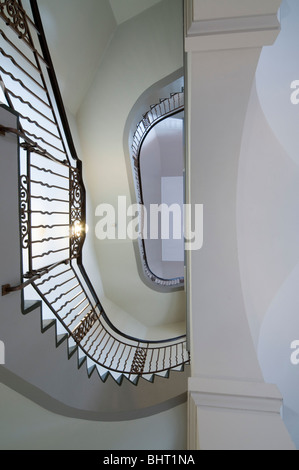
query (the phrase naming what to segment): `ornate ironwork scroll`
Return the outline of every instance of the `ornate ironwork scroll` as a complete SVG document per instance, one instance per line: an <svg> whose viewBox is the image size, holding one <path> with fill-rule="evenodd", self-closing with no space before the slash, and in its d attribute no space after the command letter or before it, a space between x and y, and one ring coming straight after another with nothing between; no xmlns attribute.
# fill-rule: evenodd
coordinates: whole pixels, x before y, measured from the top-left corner
<svg viewBox="0 0 299 470"><path fill-rule="evenodd" d="M12 27L17 33L20 39L25 39L28 43L30 42L29 31L25 12L17 2L13 0L0 0L0 15L5 21L7 25Z"/></svg>
<svg viewBox="0 0 299 470"><path fill-rule="evenodd" d="M83 212L84 192L83 185L80 172L75 168L70 168L70 226L71 234L70 241L71 257L76 258L80 256L83 244L85 237L85 222L83 219Z"/></svg>
<svg viewBox="0 0 299 470"><path fill-rule="evenodd" d="M147 354L147 349L141 348L137 348L135 354L132 364L131 371L132 374L142 374L144 370Z"/></svg>
<svg viewBox="0 0 299 470"><path fill-rule="evenodd" d="M95 311L92 311L92 312L85 316L83 320L81 322L72 333L72 336L74 340L78 343L80 343L98 320L98 317Z"/></svg>

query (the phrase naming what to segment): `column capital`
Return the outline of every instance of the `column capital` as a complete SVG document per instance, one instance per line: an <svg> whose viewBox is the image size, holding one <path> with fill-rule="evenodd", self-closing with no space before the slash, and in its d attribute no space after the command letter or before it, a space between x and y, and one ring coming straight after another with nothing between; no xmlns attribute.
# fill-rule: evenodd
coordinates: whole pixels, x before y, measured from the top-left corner
<svg viewBox="0 0 299 470"><path fill-rule="evenodd" d="M279 9L282 0L185 0L185 48L187 52L196 51L205 51L255 47L260 47L273 44L280 32Z"/></svg>

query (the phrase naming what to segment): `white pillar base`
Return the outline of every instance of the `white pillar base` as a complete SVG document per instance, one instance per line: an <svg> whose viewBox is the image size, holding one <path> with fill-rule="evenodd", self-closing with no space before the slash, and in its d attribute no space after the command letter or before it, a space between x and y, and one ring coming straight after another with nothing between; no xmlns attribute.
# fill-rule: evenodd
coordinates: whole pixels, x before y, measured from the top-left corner
<svg viewBox="0 0 299 470"><path fill-rule="evenodd" d="M276 386L258 382L250 382L223 380L217 380L201 378L190 378L189 383L189 427L188 450L296 450L294 445L285 427L281 416L282 398Z"/></svg>

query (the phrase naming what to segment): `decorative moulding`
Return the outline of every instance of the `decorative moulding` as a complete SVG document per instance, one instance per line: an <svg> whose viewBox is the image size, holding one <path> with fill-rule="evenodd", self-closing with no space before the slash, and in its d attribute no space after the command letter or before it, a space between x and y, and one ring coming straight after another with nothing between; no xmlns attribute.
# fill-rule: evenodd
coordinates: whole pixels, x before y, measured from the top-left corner
<svg viewBox="0 0 299 470"><path fill-rule="evenodd" d="M281 409L283 402L278 388L274 385L256 381L204 378L189 378L188 416L188 450L296 450L294 445L283 422Z"/></svg>
<svg viewBox="0 0 299 470"><path fill-rule="evenodd" d="M252 8L252 14L242 14L241 8L239 16L236 11L232 17L223 17L223 7L220 0L214 1L213 5L214 9L212 14L200 17L198 3L202 0L188 0L185 4L185 48L187 52L194 51L220 50L253 47L260 47L273 44L277 37L280 31L279 13L277 13L277 6L278 2L273 2L272 12L269 7L268 13L256 14ZM219 1L219 16L215 7Z"/></svg>
<svg viewBox="0 0 299 470"><path fill-rule="evenodd" d="M189 392L197 407L204 407L240 410L251 412L266 412L280 414L282 405L282 397L275 385L257 382L233 381L191 378L189 381Z"/></svg>

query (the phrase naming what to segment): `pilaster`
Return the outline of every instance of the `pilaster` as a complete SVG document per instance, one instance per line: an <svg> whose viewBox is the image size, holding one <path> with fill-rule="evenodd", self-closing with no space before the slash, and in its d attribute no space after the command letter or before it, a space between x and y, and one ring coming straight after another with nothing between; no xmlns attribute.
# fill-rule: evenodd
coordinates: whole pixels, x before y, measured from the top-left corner
<svg viewBox="0 0 299 470"><path fill-rule="evenodd" d="M198 450L295 450L288 433L283 424L281 417L282 398L276 386L257 382L247 382L192 378L189 382L189 449Z"/></svg>
<svg viewBox="0 0 299 470"><path fill-rule="evenodd" d="M187 203L204 205L204 243L201 250L187 252L187 285L189 304L189 335L192 364L192 377L189 384L189 446L202 449L216 449L294 448L279 413L282 401L276 387L265 384L251 336L244 304L239 265L236 215L239 156L249 99L262 47L273 43L279 33L278 9L280 0L185 0L185 41L187 76L186 85L186 132L187 154L186 162L187 192Z"/></svg>

